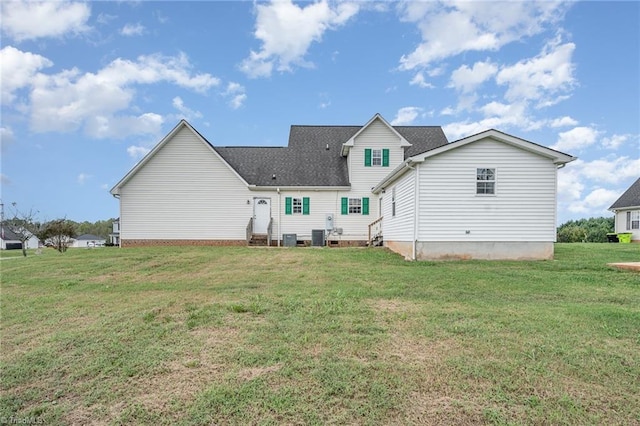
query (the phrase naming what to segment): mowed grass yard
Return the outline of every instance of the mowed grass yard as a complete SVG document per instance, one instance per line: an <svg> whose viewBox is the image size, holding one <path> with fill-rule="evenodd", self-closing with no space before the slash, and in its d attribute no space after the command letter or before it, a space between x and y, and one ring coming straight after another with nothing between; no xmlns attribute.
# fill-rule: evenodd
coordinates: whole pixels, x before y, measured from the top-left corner
<svg viewBox="0 0 640 426"><path fill-rule="evenodd" d="M609 268L607 262L640 261L640 246L627 244L558 244L554 261L518 262L479 261L409 262L383 249L162 248L70 250L63 255L48 249L41 255L1 260L1 372L0 419L55 424L596 424L640 424L640 273Z"/></svg>

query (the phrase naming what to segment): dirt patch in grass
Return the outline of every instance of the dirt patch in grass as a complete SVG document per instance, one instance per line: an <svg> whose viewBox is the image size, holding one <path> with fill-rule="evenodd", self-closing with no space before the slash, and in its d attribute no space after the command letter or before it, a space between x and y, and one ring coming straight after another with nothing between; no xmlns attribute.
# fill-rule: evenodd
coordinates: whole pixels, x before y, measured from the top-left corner
<svg viewBox="0 0 640 426"><path fill-rule="evenodd" d="M460 425L471 425L484 424L482 408L472 402L459 400L448 396L442 396L427 392L413 392L409 397L404 419L400 422L407 424L434 425L447 425L451 424Z"/></svg>
<svg viewBox="0 0 640 426"><path fill-rule="evenodd" d="M400 313L414 313L419 311L424 307L418 303L396 299L377 299L370 302L369 305L377 312Z"/></svg>
<svg viewBox="0 0 640 426"><path fill-rule="evenodd" d="M269 373L278 371L282 368L282 364L277 364L272 366L262 367L246 368L241 370L238 374L238 377L240 380L247 381L251 380Z"/></svg>

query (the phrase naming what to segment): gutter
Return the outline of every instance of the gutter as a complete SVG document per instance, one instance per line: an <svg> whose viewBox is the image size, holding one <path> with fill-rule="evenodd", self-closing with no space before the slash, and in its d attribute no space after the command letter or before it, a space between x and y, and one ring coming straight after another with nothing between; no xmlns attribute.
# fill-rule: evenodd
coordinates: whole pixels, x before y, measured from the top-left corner
<svg viewBox="0 0 640 426"><path fill-rule="evenodd" d="M382 180L379 184L372 188L371 192L375 194L379 192L384 189L385 185L392 181L396 179L403 174L409 169L415 169L411 165L422 161L417 161L411 158L409 158L402 163L393 171Z"/></svg>

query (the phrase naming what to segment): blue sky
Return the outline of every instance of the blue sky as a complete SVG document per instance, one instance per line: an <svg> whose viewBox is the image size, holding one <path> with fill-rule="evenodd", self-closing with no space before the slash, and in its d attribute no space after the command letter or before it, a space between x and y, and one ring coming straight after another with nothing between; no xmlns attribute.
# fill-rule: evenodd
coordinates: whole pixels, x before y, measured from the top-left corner
<svg viewBox="0 0 640 426"><path fill-rule="evenodd" d="M14 202L20 210L38 210L41 221L64 217L78 221L94 221L118 216L118 202L107 191L184 117L214 145L285 146L291 124L363 125L377 112L395 125L441 125L450 141L492 128L580 157L559 172L558 222L585 217L612 216L606 209L640 174L640 2L336 2L44 2L2 1L1 79L2 201L8 207Z"/></svg>

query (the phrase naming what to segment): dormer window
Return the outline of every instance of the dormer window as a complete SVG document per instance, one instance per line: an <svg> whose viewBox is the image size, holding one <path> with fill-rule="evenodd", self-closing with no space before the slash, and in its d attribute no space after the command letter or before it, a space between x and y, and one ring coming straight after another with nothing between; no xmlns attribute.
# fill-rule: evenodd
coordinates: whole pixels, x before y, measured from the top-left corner
<svg viewBox="0 0 640 426"><path fill-rule="evenodd" d="M373 149L372 152L372 166L381 166L382 164L382 150L380 149Z"/></svg>
<svg viewBox="0 0 640 426"><path fill-rule="evenodd" d="M389 167L389 149L377 149L365 148L365 167L372 167L370 166L379 167Z"/></svg>

